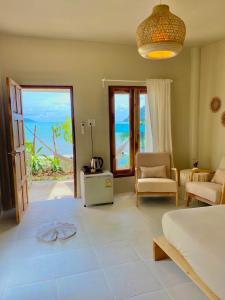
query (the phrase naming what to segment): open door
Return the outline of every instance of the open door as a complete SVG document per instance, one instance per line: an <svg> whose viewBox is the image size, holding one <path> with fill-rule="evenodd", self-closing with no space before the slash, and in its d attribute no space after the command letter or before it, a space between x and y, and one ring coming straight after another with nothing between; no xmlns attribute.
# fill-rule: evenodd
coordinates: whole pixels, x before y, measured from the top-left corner
<svg viewBox="0 0 225 300"><path fill-rule="evenodd" d="M9 122L10 136L11 152L7 154L9 154L12 161L13 175L14 196L16 211L16 216L17 222L19 224L28 205L28 190L27 181L26 164L25 147L24 124L21 87L14 81L8 78L7 77L6 83L8 95L8 108Z"/></svg>

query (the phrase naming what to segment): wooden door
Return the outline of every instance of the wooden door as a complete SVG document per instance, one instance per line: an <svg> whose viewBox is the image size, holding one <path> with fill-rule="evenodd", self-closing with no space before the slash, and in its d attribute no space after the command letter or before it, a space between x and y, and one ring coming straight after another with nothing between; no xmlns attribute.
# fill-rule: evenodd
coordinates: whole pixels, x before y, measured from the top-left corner
<svg viewBox="0 0 225 300"><path fill-rule="evenodd" d="M6 83L8 95L8 109L9 121L10 137L11 151L12 152L8 153L12 162L13 180L14 193L16 212L16 216L17 222L19 224L28 205L28 190L27 181L26 164L25 147L24 124L23 112L22 101L22 90L20 86L14 81L8 78Z"/></svg>

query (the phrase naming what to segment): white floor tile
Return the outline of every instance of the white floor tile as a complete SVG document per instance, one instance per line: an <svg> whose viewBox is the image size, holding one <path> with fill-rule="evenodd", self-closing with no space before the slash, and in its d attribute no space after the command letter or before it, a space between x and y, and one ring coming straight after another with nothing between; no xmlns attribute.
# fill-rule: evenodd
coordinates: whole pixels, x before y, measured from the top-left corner
<svg viewBox="0 0 225 300"><path fill-rule="evenodd" d="M20 259L12 261L12 263L10 267L9 286L13 286L29 284L41 281L53 279L56 277L56 269L57 271L54 255L47 255L49 256L44 256L27 259Z"/></svg>
<svg viewBox="0 0 225 300"><path fill-rule="evenodd" d="M121 264L135 261L139 259L134 249L131 244L127 241L120 241L122 242L117 242L109 243L109 244L96 247L95 249L97 257L102 267L103 266L117 265Z"/></svg>
<svg viewBox="0 0 225 300"><path fill-rule="evenodd" d="M58 240L51 242L45 242L40 240L35 237L18 239L16 241L16 247L12 247L10 257L16 257L19 252L20 254L18 258L22 259L27 258L32 258L40 256L58 253L60 252L71 251L82 248L89 247L90 243L87 237L84 233L78 232L77 234L68 239L64 240ZM0 252L1 254L1 250L0 248ZM9 257L9 252L8 255Z"/></svg>
<svg viewBox="0 0 225 300"><path fill-rule="evenodd" d="M38 299L45 300L112 300L127 299L132 296L134 300L169 300L165 293L169 293L171 299L175 300L179 299L186 300L183 296L182 289L188 294L192 295L195 300L204 299L198 289L190 283L187 278L171 261L155 262L151 261L152 247L152 238L161 233L161 217L164 212L175 208L174 201L155 199L143 202L138 210L135 206L135 198L133 194L117 195L114 205L100 206L84 208L81 202L70 199L34 202L30 204L21 224L16 226L11 215L0 222L0 243L0 300L2 292L5 296L4 300L34 300ZM36 239L36 233L40 225L57 220L71 222L77 226L78 230L77 234L68 240L49 243L42 243ZM55 282L57 282L58 298L56 293ZM162 289L169 288L166 292ZM3 260L6 266L2 266Z"/></svg>
<svg viewBox="0 0 225 300"><path fill-rule="evenodd" d="M36 236L38 228L37 224L32 223L30 222L26 222L28 223L23 223L19 225L18 224L17 236L17 240L21 240L26 239L36 238Z"/></svg>
<svg viewBox="0 0 225 300"><path fill-rule="evenodd" d="M133 262L135 263L130 263L117 266L109 268L105 268L104 270L107 279L115 295L120 299L124 299L144 293L156 291L161 289L161 285L155 278L146 264L142 262Z"/></svg>
<svg viewBox="0 0 225 300"><path fill-rule="evenodd" d="M56 277L62 277L70 275L79 273L86 272L99 268L99 265L96 256L94 252L91 248L81 248L83 249L79 249L72 251L66 251L56 254L52 255L53 258L55 262L56 273Z"/></svg>
<svg viewBox="0 0 225 300"><path fill-rule="evenodd" d="M15 225L6 224L4 225L0 223L0 244L2 245L4 243L9 243L14 241L16 236L18 227Z"/></svg>
<svg viewBox="0 0 225 300"><path fill-rule="evenodd" d="M15 242L17 233L17 229L14 226L11 228L5 226L1 226L0 224L0 256L1 262L4 262L6 260L11 259L11 258L13 254L13 249Z"/></svg>
<svg viewBox="0 0 225 300"><path fill-rule="evenodd" d="M3 300L60 300L57 295L57 289L56 282L54 281L45 281L47 282L42 282L29 285L21 286L7 289L4 295Z"/></svg>
<svg viewBox="0 0 225 300"><path fill-rule="evenodd" d="M82 248L88 248L91 246L90 243L90 242L87 236L84 232L80 232L78 228L78 231L76 235L68 239L64 240L59 240L57 241L61 249L60 249L61 251L74 250Z"/></svg>
<svg viewBox="0 0 225 300"><path fill-rule="evenodd" d="M5 289L8 285L9 278L10 274L9 267L10 260L7 264L5 261L5 264L1 263L0 266L0 300L2 295L5 290Z"/></svg>
<svg viewBox="0 0 225 300"><path fill-rule="evenodd" d="M128 299L131 300L171 300L167 294L166 292L162 291L159 291L155 292L144 294L130 298Z"/></svg>
<svg viewBox="0 0 225 300"><path fill-rule="evenodd" d="M138 240L132 240L131 242L136 252L141 259L146 260L152 260L153 254L152 239L147 240L145 239L140 239Z"/></svg>
<svg viewBox="0 0 225 300"><path fill-rule="evenodd" d="M189 299L198 300L207 300L208 298L201 292L197 286L192 283L187 283L179 285L178 285L167 289L167 291L172 300L181 300L179 299L186 300L191 300Z"/></svg>
<svg viewBox="0 0 225 300"><path fill-rule="evenodd" d="M61 247L58 241L50 243L44 242L39 240L35 237L31 238L25 239L20 239L16 241L16 247L13 248L13 256L18 258L18 259L33 258L40 256L51 254L55 253L56 252L62 251ZM21 254L17 257L18 253Z"/></svg>
<svg viewBox="0 0 225 300"><path fill-rule="evenodd" d="M123 233L123 229L118 225L114 225L112 226L108 226L108 228L106 228L103 226L102 230L98 230L97 232L93 232L89 233L89 237L90 241L93 246L103 245L114 242L119 241L124 241L122 240L126 239L126 235Z"/></svg>
<svg viewBox="0 0 225 300"><path fill-rule="evenodd" d="M168 287L183 283L190 282L190 279L177 267L175 263L174 263L170 260L163 260L165 261L161 261L155 262L153 261L149 263L150 268L155 275L156 275L158 279L164 287Z"/></svg>
<svg viewBox="0 0 225 300"><path fill-rule="evenodd" d="M12 253L13 251L12 252L13 248L13 244L12 243L10 244L3 244L5 245L0 244L0 263L3 262L7 261L11 259L13 255Z"/></svg>
<svg viewBox="0 0 225 300"><path fill-rule="evenodd" d="M14 261L11 267L9 285L12 286L26 284L61 277L78 273L85 272L96 269L99 267L96 256L93 250L89 248L84 248L70 251L61 251L61 252L49 255L45 255L27 259L22 259L20 258Z"/></svg>
<svg viewBox="0 0 225 300"><path fill-rule="evenodd" d="M91 272L75 275L68 277L62 278L57 281L59 298L61 300L112 300L114 299L110 290L101 271L94 271Z"/></svg>

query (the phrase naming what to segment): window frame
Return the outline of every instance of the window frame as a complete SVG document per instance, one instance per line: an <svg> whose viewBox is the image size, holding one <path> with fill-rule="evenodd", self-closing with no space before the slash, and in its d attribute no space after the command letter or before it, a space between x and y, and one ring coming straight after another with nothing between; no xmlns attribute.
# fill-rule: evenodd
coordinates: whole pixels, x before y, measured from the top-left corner
<svg viewBox="0 0 225 300"><path fill-rule="evenodd" d="M147 86L108 86L109 98L109 121L110 143L110 161L111 171L115 177L125 177L134 176L135 170L135 158L136 154L139 150L140 146L140 132L139 128L140 122L140 105L139 100L140 94L147 94ZM129 93L129 108L130 130L130 168L128 169L116 170L116 161L115 156L116 158L115 135L115 107L114 94L117 92L122 93Z"/></svg>

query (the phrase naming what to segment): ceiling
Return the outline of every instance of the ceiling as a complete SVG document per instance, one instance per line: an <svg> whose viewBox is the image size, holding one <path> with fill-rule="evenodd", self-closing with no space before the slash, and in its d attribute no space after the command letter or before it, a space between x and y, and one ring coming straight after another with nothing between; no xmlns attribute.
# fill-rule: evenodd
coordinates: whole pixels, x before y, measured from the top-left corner
<svg viewBox="0 0 225 300"><path fill-rule="evenodd" d="M72 39L84 41L95 41L126 44L135 44L135 33L137 25L145 18L149 15L154 5L159 4L159 1L153 0L19 0L0 0L0 32L20 35L40 37ZM225 19L224 15L225 7L225 0L165 0L163 3L170 5L171 11L181 17L186 24L187 30L186 45L200 45L225 38Z"/></svg>

